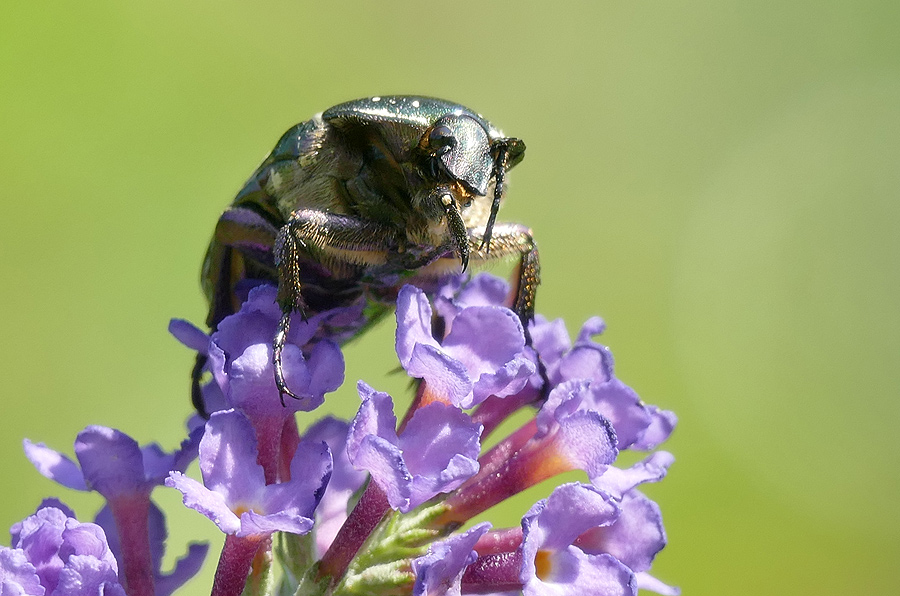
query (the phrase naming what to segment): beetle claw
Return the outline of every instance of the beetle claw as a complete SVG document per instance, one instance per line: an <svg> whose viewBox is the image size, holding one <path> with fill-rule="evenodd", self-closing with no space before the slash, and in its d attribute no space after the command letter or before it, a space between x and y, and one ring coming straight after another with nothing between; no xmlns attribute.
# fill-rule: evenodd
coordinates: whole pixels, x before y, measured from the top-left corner
<svg viewBox="0 0 900 596"><path fill-rule="evenodd" d="M286 407L284 396L286 395L298 400L302 398L289 389L285 380L282 359L282 353L290 327L290 323L292 311L289 309L282 313L277 332L273 340L273 363L275 383L277 389L282 407Z"/></svg>
<svg viewBox="0 0 900 596"><path fill-rule="evenodd" d="M300 400L302 398L289 389L286 385L283 378L283 372L280 367L276 367L276 386L279 392L279 396L282 407L286 407L285 397L286 395L296 400Z"/></svg>

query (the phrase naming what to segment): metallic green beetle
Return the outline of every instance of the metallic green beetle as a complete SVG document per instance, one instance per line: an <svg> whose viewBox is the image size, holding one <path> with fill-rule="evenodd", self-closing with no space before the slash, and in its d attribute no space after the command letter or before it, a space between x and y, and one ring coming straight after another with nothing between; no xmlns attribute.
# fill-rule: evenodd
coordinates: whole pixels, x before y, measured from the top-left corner
<svg viewBox="0 0 900 596"><path fill-rule="evenodd" d="M533 318L535 293L539 282L539 255L530 230L523 225L495 222L505 192L505 173L523 159L525 147L521 140L507 137L479 115L458 104L428 97L397 96L360 99L338 105L286 131L219 220L202 268L202 284L210 306L207 323L214 330L223 318L237 311L249 285L276 281L283 316L273 343L276 384L281 394L296 397L285 384L280 358L293 312L307 316L364 299L367 305L356 334L392 309L399 288L407 282L427 287L440 277L464 271L469 264L511 257L519 258L512 305L525 326ZM194 370L193 403L203 413L198 381L206 358L200 356Z"/></svg>

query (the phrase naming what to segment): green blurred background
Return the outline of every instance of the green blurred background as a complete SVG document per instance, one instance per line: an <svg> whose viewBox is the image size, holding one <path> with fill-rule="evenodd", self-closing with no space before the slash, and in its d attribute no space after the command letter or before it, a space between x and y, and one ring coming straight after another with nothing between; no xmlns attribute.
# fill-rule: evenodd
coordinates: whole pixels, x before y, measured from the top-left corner
<svg viewBox="0 0 900 596"><path fill-rule="evenodd" d="M261 158L287 127L341 101L374 94L411 93L445 97L470 106L528 145L527 159L515 171L502 218L531 224L540 243L545 275L537 306L548 317L565 317L572 332L593 313L605 317L619 375L647 400L678 412L681 424L667 446L678 458L667 480L648 490L662 505L671 543L654 564L655 574L692 595L897 593L900 589L900 432L900 347L900 232L900 4L894 0L654 2L489 3L234 1L115 1L26 3L7 0L0 8L0 278L3 282L0 351L3 419L0 529L30 513L44 495L59 495L88 520L100 504L95 495L73 494L40 477L20 453L23 436L70 452L75 434L87 424L105 424L173 448L188 412L189 353L166 333L169 317L204 320L197 271L217 217ZM394 367L391 325L383 325L347 351L348 375L402 395L405 382L384 372ZM174 492L161 488L154 494L171 511L172 555L192 536L221 541L211 522L180 509ZM327 402L337 412L350 416L358 401L350 383ZM510 526L529 504L520 500L491 517ZM207 592L209 575L184 593Z"/></svg>

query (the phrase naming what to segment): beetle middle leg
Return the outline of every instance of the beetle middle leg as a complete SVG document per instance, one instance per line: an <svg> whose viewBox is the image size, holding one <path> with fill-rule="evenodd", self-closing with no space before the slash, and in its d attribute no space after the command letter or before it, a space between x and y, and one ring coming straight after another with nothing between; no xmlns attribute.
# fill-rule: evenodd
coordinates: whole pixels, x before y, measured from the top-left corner
<svg viewBox="0 0 900 596"><path fill-rule="evenodd" d="M540 284L540 265L538 249L530 229L523 225L511 223L499 223L494 226L493 233L488 246L481 244L473 252L473 260L486 261L506 258L518 255L520 260L517 264L513 292L513 309L519 317L522 324L526 344L533 347L533 342L528 325L533 321L535 313L535 302L537 289ZM545 399L550 389L550 384L546 367L539 353L535 350L538 372L543 382L542 395ZM476 235L470 237L470 243L480 243L481 238Z"/></svg>
<svg viewBox="0 0 900 596"><path fill-rule="evenodd" d="M500 260L519 256L514 284L512 309L518 314L523 326L526 337L530 344L528 325L534 318L536 290L540 283L540 267L538 249L530 229L523 225L510 223L497 223L493 229L489 246L484 246L478 229L469 234L469 241L472 261L476 263Z"/></svg>
<svg viewBox="0 0 900 596"><path fill-rule="evenodd" d="M479 264L518 257L514 285L511 297L511 306L521 321L526 344L532 346L529 324L534 319L536 291L540 283L540 266L538 250L531 231L528 227L518 224L501 222L494 225L489 245L483 245L483 230L475 229L468 231L468 242L470 259L475 265ZM458 271L459 261L448 256L435 261L421 270L420 275L427 277L444 275L454 270ZM538 353L538 371L544 383L544 392L549 391L549 381L545 366Z"/></svg>
<svg viewBox="0 0 900 596"><path fill-rule="evenodd" d="M494 226L489 246L485 246L481 243L482 239L479 235L470 235L470 245L478 245L477 249L472 250L472 261L487 261L519 256L513 291L513 309L519 317L522 324L526 345L533 347L533 342L528 325L534 320L536 291L540 283L540 266L538 249L530 229L523 225L511 223L499 223ZM535 350L538 372L542 381L541 395L545 399L551 387L546 367L539 353Z"/></svg>
<svg viewBox="0 0 900 596"><path fill-rule="evenodd" d="M361 268L385 265L391 253L396 251L397 243L394 235L381 225L349 216L310 209L294 211L288 221L278 232L274 246L275 263L278 274L278 301L283 313L273 343L273 359L275 380L283 405L285 395L299 399L286 385L282 362L282 354L290 327L291 317L295 311L306 317L310 310L302 293L305 282L319 278L350 278Z"/></svg>

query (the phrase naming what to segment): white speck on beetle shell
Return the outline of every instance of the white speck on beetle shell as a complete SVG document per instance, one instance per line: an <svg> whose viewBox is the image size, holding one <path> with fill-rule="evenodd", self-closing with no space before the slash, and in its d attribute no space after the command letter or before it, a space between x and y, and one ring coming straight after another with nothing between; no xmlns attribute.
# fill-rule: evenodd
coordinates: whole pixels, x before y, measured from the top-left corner
<svg viewBox="0 0 900 596"><path fill-rule="evenodd" d="M371 98L373 102L379 102L381 100L380 96L376 96Z"/></svg>
<svg viewBox="0 0 900 596"><path fill-rule="evenodd" d="M412 106L416 108L418 108L420 107L420 103L418 100L414 100L412 103Z"/></svg>

